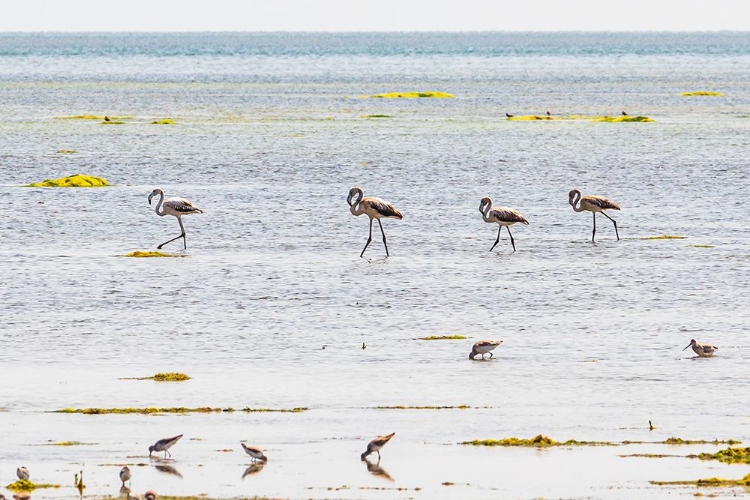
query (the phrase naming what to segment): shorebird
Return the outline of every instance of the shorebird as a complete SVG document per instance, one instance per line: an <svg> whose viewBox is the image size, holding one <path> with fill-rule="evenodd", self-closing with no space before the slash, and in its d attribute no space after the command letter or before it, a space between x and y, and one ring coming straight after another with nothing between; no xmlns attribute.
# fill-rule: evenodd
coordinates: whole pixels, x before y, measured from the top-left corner
<svg viewBox="0 0 750 500"><path fill-rule="evenodd" d="M510 114L506 112L505 114L507 118L511 118L515 115L511 114Z"/></svg>
<svg viewBox="0 0 750 500"><path fill-rule="evenodd" d="M108 117L110 116L105 115L103 119L106 122L108 122L112 120Z"/></svg>
<svg viewBox="0 0 750 500"><path fill-rule="evenodd" d="M388 443L395 434L395 432L385 436L379 436L371 441L369 443L366 451L361 454L361 460L365 460L367 456L376 451L378 455L378 460L380 460L380 449Z"/></svg>
<svg viewBox="0 0 750 500"><path fill-rule="evenodd" d="M175 436L158 440L155 444L149 447L149 457L154 451L159 452L164 451L166 459L168 453L171 458L171 454L168 450L175 444L179 441L183 434Z"/></svg>
<svg viewBox="0 0 750 500"><path fill-rule="evenodd" d="M124 466L119 473L119 478L120 478L122 482L122 486L124 486L126 481L129 481L131 478L131 472L129 468L130 467Z"/></svg>
<svg viewBox="0 0 750 500"><path fill-rule="evenodd" d="M547 110L546 115L549 117L551 117L551 113L548 111Z"/></svg>
<svg viewBox="0 0 750 500"><path fill-rule="evenodd" d="M490 250L491 252L498 243L500 238L500 233L503 226L506 226L509 234L514 252L516 250L513 237L511 232L509 226L518 223L529 224L527 220L518 212L509 208L503 207L493 207L490 197L483 197L480 202L479 211L482 213L484 221L488 223L497 223L499 226L497 238Z"/></svg>
<svg viewBox="0 0 750 500"><path fill-rule="evenodd" d="M387 258L389 254L386 239L380 218L389 218L402 219L404 215L391 204L379 198L373 197L363 197L363 190L355 186L350 189L346 202L350 205L350 212L355 216L365 214L370 218L369 234L368 239L361 253L360 257L362 257L372 238L372 225L373 219L377 219L382 234Z"/></svg>
<svg viewBox="0 0 750 500"><path fill-rule="evenodd" d="M494 353L490 352L500 345L504 341L497 341L484 340L476 342L473 346L472 350L468 358L474 360L476 355L481 354L483 360L485 354L489 353L491 359Z"/></svg>
<svg viewBox="0 0 750 500"><path fill-rule="evenodd" d="M180 238L183 238L184 246L186 250L185 230L181 218L184 215L198 213L203 213L203 210L195 206L188 200L181 198L174 197L165 199L164 191L156 187L148 197L150 205L153 197L159 195L160 198L155 208L156 214L160 216L171 215L176 217L182 230L180 235L159 245L156 249L161 249L164 245Z"/></svg>
<svg viewBox="0 0 750 500"><path fill-rule="evenodd" d="M628 116L628 115L624 110L621 112L622 116Z"/></svg>
<svg viewBox="0 0 750 500"><path fill-rule="evenodd" d="M28 469L24 466L18 467L16 472L17 476L20 480L29 480L30 475Z"/></svg>
<svg viewBox="0 0 750 500"><path fill-rule="evenodd" d="M619 242L619 234L616 221L607 215L604 211L609 209L620 210L620 207L615 203L601 196L593 195L588 195L581 197L580 190L574 189L569 192L569 203L576 212L588 211L592 212L593 218L593 223L592 242L594 242L596 227L596 220L595 216L597 212L602 214L613 222L616 232L617 239Z"/></svg>
<svg viewBox="0 0 750 500"><path fill-rule="evenodd" d="M713 355L718 349L718 347L707 344L699 343L695 339L691 339L690 344L683 349L683 351L689 347L692 347L692 350L700 357L709 357Z"/></svg>
<svg viewBox="0 0 750 500"><path fill-rule="evenodd" d="M257 447L253 446L248 446L241 442L242 447L247 454L252 457L253 461L259 460L265 462L268 460L261 449Z"/></svg>

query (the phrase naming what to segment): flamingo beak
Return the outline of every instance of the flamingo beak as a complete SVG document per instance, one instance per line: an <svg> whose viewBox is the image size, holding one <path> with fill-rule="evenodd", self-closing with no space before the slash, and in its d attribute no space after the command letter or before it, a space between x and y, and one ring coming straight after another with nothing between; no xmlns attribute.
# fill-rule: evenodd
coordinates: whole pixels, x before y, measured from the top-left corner
<svg viewBox="0 0 750 500"><path fill-rule="evenodd" d="M151 193L148 197L149 204L150 206L152 201L153 195L153 193Z"/></svg>

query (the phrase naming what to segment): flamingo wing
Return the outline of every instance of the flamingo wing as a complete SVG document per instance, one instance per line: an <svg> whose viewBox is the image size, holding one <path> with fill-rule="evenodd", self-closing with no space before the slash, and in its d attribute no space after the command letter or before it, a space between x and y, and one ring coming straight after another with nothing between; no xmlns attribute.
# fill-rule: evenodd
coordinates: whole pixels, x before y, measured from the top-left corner
<svg viewBox="0 0 750 500"><path fill-rule="evenodd" d="M504 222L513 222L518 223L529 224L527 220L518 212L509 208L503 207L493 207L490 212L490 215L499 221Z"/></svg>
<svg viewBox="0 0 750 500"><path fill-rule="evenodd" d="M169 198L163 203L164 207L172 210L178 213L203 213L203 210L198 207L194 205L188 200L181 198Z"/></svg>
<svg viewBox="0 0 750 500"><path fill-rule="evenodd" d="M391 204L379 198L369 197L367 200L369 206L383 217L389 218L393 218L402 219L403 217L402 213Z"/></svg>
<svg viewBox="0 0 750 500"><path fill-rule="evenodd" d="M607 209L620 210L620 206L604 197L596 195L587 195L581 199L590 204L598 207L601 209Z"/></svg>

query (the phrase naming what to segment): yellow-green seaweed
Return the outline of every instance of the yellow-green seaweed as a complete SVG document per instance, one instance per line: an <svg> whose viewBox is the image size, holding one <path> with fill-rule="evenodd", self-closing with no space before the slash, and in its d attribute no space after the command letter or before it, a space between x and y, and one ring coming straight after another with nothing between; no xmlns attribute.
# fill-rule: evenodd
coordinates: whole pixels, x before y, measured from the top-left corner
<svg viewBox="0 0 750 500"><path fill-rule="evenodd" d="M125 378L131 380L152 380L162 382L176 382L189 380L192 378L186 374L181 373L177 372L169 372L165 373L158 373L152 376L145 377Z"/></svg>
<svg viewBox="0 0 750 500"><path fill-rule="evenodd" d="M362 115L362 118L369 119L378 119L391 118L391 116L390 115L382 114L372 114L370 115Z"/></svg>
<svg viewBox="0 0 750 500"><path fill-rule="evenodd" d="M451 335L447 336L430 336L417 338L414 340L464 340L468 338L468 337L460 335Z"/></svg>
<svg viewBox="0 0 750 500"><path fill-rule="evenodd" d="M14 482L6 485L6 489L13 491L34 491L35 489L58 488L60 487L60 485L40 483L33 483L32 481L25 479L19 479Z"/></svg>
<svg viewBox="0 0 750 500"><path fill-rule="evenodd" d="M729 464L736 463L745 463L750 464L750 447L746 448L737 448L729 447L729 448L713 453L701 453L697 455L689 455L688 458L698 458L701 460L715 460Z"/></svg>
<svg viewBox="0 0 750 500"><path fill-rule="evenodd" d="M107 121L101 121L100 124L103 125L121 125L126 123L126 122L118 120L111 120Z"/></svg>
<svg viewBox="0 0 750 500"><path fill-rule="evenodd" d="M174 124L175 123L173 119L169 118L165 118L163 119L158 119L151 122L151 124L168 125Z"/></svg>
<svg viewBox="0 0 750 500"><path fill-rule="evenodd" d="M374 407L375 409L388 410L432 410L455 409L469 409L474 408L468 405L446 406L406 406L399 405L395 406L378 406Z"/></svg>
<svg viewBox="0 0 750 500"><path fill-rule="evenodd" d="M696 248L715 248L715 246L714 245L704 244L693 244L695 245L690 245L691 247Z"/></svg>
<svg viewBox="0 0 750 500"><path fill-rule="evenodd" d="M529 439L525 439L513 437L496 440L497 439L489 439L468 441L459 443L463 445L482 446L519 447L536 447L540 448L560 446L616 446L616 443L608 442L583 441L571 440L563 442L559 442L541 434Z"/></svg>
<svg viewBox="0 0 750 500"><path fill-rule="evenodd" d="M727 444L732 445L741 443L741 441L736 440L732 439L726 440L721 440L715 439L710 441L708 440L694 440L684 439L675 437L671 437L660 443L657 444L678 445L686 445L707 444L711 444L715 445L722 444Z"/></svg>
<svg viewBox="0 0 750 500"><path fill-rule="evenodd" d="M598 122L608 122L612 123L629 122L654 122L654 120L648 117L644 116L636 116L622 115L614 117L608 116L603 116L594 118L593 121Z"/></svg>
<svg viewBox="0 0 750 500"><path fill-rule="evenodd" d="M683 92L678 95L685 97L700 96L724 96L724 94L720 92L712 91L691 91L687 92Z"/></svg>
<svg viewBox="0 0 750 500"><path fill-rule="evenodd" d="M76 154L77 152L77 150L73 149L61 149L56 151L57 154L67 154L65 155Z"/></svg>
<svg viewBox="0 0 750 500"><path fill-rule="evenodd" d="M71 187L103 187L109 185L108 181L102 178L81 174L77 174L57 179L47 179L41 182L33 183L23 186L26 187L62 187L66 188Z"/></svg>
<svg viewBox="0 0 750 500"><path fill-rule="evenodd" d="M635 238L633 239L646 240L668 240L683 239L687 239L687 237L678 235L655 235L657 236L652 236Z"/></svg>
<svg viewBox="0 0 750 500"><path fill-rule="evenodd" d="M86 114L84 115L80 115L64 116L56 117L57 119L76 120L95 120L104 121L107 116L103 115L94 115ZM130 116L108 116L109 119L112 120L120 121L133 118Z"/></svg>
<svg viewBox="0 0 750 500"><path fill-rule="evenodd" d="M555 117L544 115L516 115L508 117L508 121L525 121L548 120L555 120L572 119L576 119L578 118ZM576 115L570 115L571 117Z"/></svg>
<svg viewBox="0 0 750 500"><path fill-rule="evenodd" d="M452 98L456 97L452 94L444 92L428 91L424 92L395 92L378 94L369 96L372 98L402 98L406 99L419 98Z"/></svg>
<svg viewBox="0 0 750 500"><path fill-rule="evenodd" d="M80 414L91 415L118 414L150 414L171 413L175 414L198 413L229 413L239 411L248 413L263 412L290 413L298 413L308 410L308 408L300 407L287 409L263 408L251 408L247 407L237 410L230 408L199 407L195 408L179 407L160 408L156 407L147 407L145 408L65 408L52 411L52 413Z"/></svg>
<svg viewBox="0 0 750 500"><path fill-rule="evenodd" d="M95 443L86 443L78 441L60 441L56 442L50 442L45 444L45 446L76 446L91 445L95 445Z"/></svg>
<svg viewBox="0 0 750 500"><path fill-rule="evenodd" d="M750 473L739 479L735 480L715 477L695 480L696 481L650 481L651 484L662 486L681 485L692 485L700 487L703 486L750 486Z"/></svg>
<svg viewBox="0 0 750 500"><path fill-rule="evenodd" d="M558 116L536 115L514 115L507 117L507 121L555 121L559 120L572 121L581 120L585 121L602 122L654 122L654 119L644 116L636 116L624 115L618 116L594 115L564 115Z"/></svg>
<svg viewBox="0 0 750 500"><path fill-rule="evenodd" d="M187 255L181 254L170 254L158 251L139 251L137 250L123 255L119 257L147 258L168 257L184 257Z"/></svg>

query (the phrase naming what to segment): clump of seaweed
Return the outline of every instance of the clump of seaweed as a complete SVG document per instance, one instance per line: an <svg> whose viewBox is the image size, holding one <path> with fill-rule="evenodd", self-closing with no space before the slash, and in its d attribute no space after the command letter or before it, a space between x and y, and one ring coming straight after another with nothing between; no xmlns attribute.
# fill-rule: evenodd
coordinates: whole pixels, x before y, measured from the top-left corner
<svg viewBox="0 0 750 500"><path fill-rule="evenodd" d="M611 122L615 123L626 122L654 122L654 119L644 116L637 116L623 115L619 116L589 115L567 115L561 116L539 115L511 115L507 117L507 121L550 121L561 120L570 121L581 120L597 122Z"/></svg>
<svg viewBox="0 0 750 500"><path fill-rule="evenodd" d="M709 249L711 248L715 248L715 246L714 245L704 244L693 244L695 245L690 245L691 247L696 248L705 248Z"/></svg>
<svg viewBox="0 0 750 500"><path fill-rule="evenodd" d="M6 485L6 489L13 491L34 491L35 489L58 488L60 487L60 485L40 483L35 483L27 479L19 479L14 482Z"/></svg>
<svg viewBox="0 0 750 500"><path fill-rule="evenodd" d="M635 239L644 240L668 240L681 239L685 239L688 237L677 235L655 235L657 236L640 237Z"/></svg>
<svg viewBox="0 0 750 500"><path fill-rule="evenodd" d="M428 341L435 340L464 340L468 338L468 337L460 335L450 335L446 336L432 336L422 337L414 339L415 340L430 340Z"/></svg>
<svg viewBox="0 0 750 500"><path fill-rule="evenodd" d="M175 123L173 119L169 118L165 118L163 119L158 119L151 122L151 124L166 125L171 125Z"/></svg>
<svg viewBox="0 0 750 500"><path fill-rule="evenodd" d="M121 125L126 123L125 121L117 120L110 120L112 119L108 120L102 121L99 123L102 125Z"/></svg>
<svg viewBox="0 0 750 500"><path fill-rule="evenodd" d="M23 186L26 187L62 187L66 188L71 187L103 187L109 185L108 181L102 178L81 174L77 174L57 179L47 179L41 182L33 183Z"/></svg>
<svg viewBox="0 0 750 500"><path fill-rule="evenodd" d="M362 115L362 118L369 119L378 119L391 118L391 116L390 115L382 114L372 114L370 115Z"/></svg>
<svg viewBox="0 0 750 500"><path fill-rule="evenodd" d="M713 453L701 453L697 455L689 455L688 458L698 458L701 460L715 460L729 464L736 463L745 463L750 464L750 447L746 448L737 448L729 447L729 448Z"/></svg>
<svg viewBox="0 0 750 500"><path fill-rule="evenodd" d="M539 448L561 446L616 446L616 443L608 442L583 441L571 440L563 442L559 442L541 434L529 439L525 439L513 437L496 440L496 439L475 440L458 443L463 445L482 446L520 447L537 447Z"/></svg>
<svg viewBox="0 0 750 500"><path fill-rule="evenodd" d="M548 120L576 119L579 118L575 118L555 117L544 115L515 115L508 117L508 121L525 121ZM577 115L571 115L572 117Z"/></svg>
<svg viewBox="0 0 750 500"><path fill-rule="evenodd" d="M186 374L181 373L177 372L169 372L165 373L158 373L151 376L145 377L125 378L128 380L152 380L162 382L176 382L189 380L192 378Z"/></svg>
<svg viewBox="0 0 750 500"><path fill-rule="evenodd" d="M724 96L724 94L720 92L712 91L692 91L688 92L683 92L679 94L679 95L683 97L702 96Z"/></svg>
<svg viewBox="0 0 750 500"><path fill-rule="evenodd" d="M603 116L594 118L593 121L598 122L621 123L619 122L654 122L654 120L648 117L644 116L638 116L623 115L614 117L608 116Z"/></svg>
<svg viewBox="0 0 750 500"><path fill-rule="evenodd" d="M426 91L428 92L395 92L378 94L370 96L372 98L402 98L406 99L417 98L452 98L456 97L452 94L444 92Z"/></svg>
<svg viewBox="0 0 750 500"><path fill-rule="evenodd" d="M77 152L77 150L73 149L61 149L56 151L57 154L64 154L69 155L78 153Z"/></svg>
<svg viewBox="0 0 750 500"><path fill-rule="evenodd" d="M707 444L711 444L715 445L722 444L727 444L732 445L741 443L741 441L731 439L727 440L721 440L715 439L711 441L705 440L693 440L685 439L674 437L670 437L663 442L658 444L677 445L684 445Z"/></svg>
<svg viewBox="0 0 750 500"><path fill-rule="evenodd" d="M44 446L76 446L93 445L96 443L86 443L78 441L59 441L57 442L50 442L45 444Z"/></svg>
<svg viewBox="0 0 750 500"><path fill-rule="evenodd" d="M714 477L710 478L700 479L693 481L650 481L651 484L662 486L681 485L692 485L700 487L703 486L750 486L750 474L747 475L737 480Z"/></svg>
<svg viewBox="0 0 750 500"><path fill-rule="evenodd" d="M171 254L158 251L141 251L137 250L123 255L119 255L119 257L147 258L170 257L187 257L183 254Z"/></svg>
<svg viewBox="0 0 750 500"><path fill-rule="evenodd" d="M247 413L262 412L291 413L299 413L307 410L309 408L301 407L287 409L263 408L251 408L247 407L239 410L232 408L224 408L202 407L193 408L181 407L160 408L154 407L148 407L146 408L67 408L52 411L52 413L78 414L93 415L118 414L153 414L170 413L174 414L197 413L229 413L237 411L242 411Z"/></svg>

